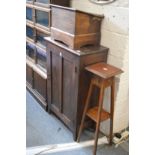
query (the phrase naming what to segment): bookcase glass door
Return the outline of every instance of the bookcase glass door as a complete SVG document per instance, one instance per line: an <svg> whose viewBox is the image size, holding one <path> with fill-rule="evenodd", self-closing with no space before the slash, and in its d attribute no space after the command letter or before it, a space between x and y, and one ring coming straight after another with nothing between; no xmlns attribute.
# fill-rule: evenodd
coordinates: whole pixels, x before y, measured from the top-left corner
<svg viewBox="0 0 155 155"><path fill-rule="evenodd" d="M45 37L49 36L49 35L37 30L36 33L36 42L41 46L44 48L46 47L46 44L44 38Z"/></svg>
<svg viewBox="0 0 155 155"><path fill-rule="evenodd" d="M49 25L49 12L42 11L40 10L36 10L36 23L37 23L43 26L48 27Z"/></svg>
<svg viewBox="0 0 155 155"><path fill-rule="evenodd" d="M26 19L32 21L33 20L32 13L32 8L26 7Z"/></svg>
<svg viewBox="0 0 155 155"><path fill-rule="evenodd" d="M27 57L33 61L35 61L35 46L30 43L26 42L26 53Z"/></svg>
<svg viewBox="0 0 155 155"><path fill-rule="evenodd" d="M30 38L30 39L34 39L34 29L32 27L28 26L26 26L26 36Z"/></svg>
<svg viewBox="0 0 155 155"><path fill-rule="evenodd" d="M45 57L47 57L46 53L42 50L38 48L37 47L36 58L36 63L45 73L46 71L47 66L46 68L46 62L47 58Z"/></svg>

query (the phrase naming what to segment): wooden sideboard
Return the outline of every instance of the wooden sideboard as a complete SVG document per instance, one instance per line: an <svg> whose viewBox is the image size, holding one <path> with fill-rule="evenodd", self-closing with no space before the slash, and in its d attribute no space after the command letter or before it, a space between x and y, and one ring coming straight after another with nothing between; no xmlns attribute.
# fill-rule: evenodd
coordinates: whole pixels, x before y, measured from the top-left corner
<svg viewBox="0 0 155 155"><path fill-rule="evenodd" d="M72 131L74 140L76 140L81 118L83 113L84 105L87 93L90 80L90 75L84 70L85 66L99 62L106 62L107 60L108 48L101 46L90 46L84 47L79 50L73 50L60 43L50 39L50 37L45 38L46 42L47 56L47 84L48 106L48 111L53 113Z"/></svg>

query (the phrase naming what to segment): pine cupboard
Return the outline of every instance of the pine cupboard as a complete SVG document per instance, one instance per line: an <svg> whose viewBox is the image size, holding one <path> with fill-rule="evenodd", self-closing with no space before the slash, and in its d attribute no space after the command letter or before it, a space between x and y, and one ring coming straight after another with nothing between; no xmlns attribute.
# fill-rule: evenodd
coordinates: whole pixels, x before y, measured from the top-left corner
<svg viewBox="0 0 155 155"><path fill-rule="evenodd" d="M87 92L89 84L89 76L85 73L84 67L91 64L103 61L106 62L107 58L108 48L101 46L95 46L85 47L80 50L72 50L62 44L50 39L50 37L45 38L46 42L47 54L47 89L48 101L47 99L48 105L48 111L53 113L72 131L74 140L76 140L79 126L83 110Z"/></svg>

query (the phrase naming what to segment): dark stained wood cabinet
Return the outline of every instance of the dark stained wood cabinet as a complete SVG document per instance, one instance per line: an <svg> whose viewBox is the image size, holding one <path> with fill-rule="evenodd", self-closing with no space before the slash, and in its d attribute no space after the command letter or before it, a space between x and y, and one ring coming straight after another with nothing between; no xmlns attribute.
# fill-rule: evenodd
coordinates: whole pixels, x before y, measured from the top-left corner
<svg viewBox="0 0 155 155"><path fill-rule="evenodd" d="M79 50L72 50L60 43L50 39L50 37L46 38L47 54L47 82L48 104L48 111L53 113L58 116L59 119L71 130L73 134L74 140L76 139L84 106L90 80L90 76L85 72L84 67L88 65L103 61L106 62L107 58L108 48L101 46L94 46L84 47Z"/></svg>
<svg viewBox="0 0 155 155"><path fill-rule="evenodd" d="M65 6L69 6L70 4L70 0L26 0L26 84L27 88L32 95L37 99L42 107L47 110L47 81L47 74L46 67L47 69L46 56L46 48L45 44L44 37L50 36L51 22L51 4L53 4Z"/></svg>

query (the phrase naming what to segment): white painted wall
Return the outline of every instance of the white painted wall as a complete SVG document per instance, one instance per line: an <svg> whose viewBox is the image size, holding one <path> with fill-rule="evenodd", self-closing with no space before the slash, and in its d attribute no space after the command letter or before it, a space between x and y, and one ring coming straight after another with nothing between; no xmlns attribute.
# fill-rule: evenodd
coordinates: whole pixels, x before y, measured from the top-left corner
<svg viewBox="0 0 155 155"><path fill-rule="evenodd" d="M114 122L114 132L117 132L127 127L129 122L129 110L128 103L129 105L128 98L128 86L129 88L128 81L128 28L128 0L118 0L115 2L111 4L105 5L97 5L92 3L87 0L72 0L72 7L76 8L80 10L97 14L104 14L105 17L102 24L101 31L102 34L101 39L101 45L103 45L109 47L110 49L108 57L108 63L120 68L124 71L124 73L116 78L116 92L115 103ZM108 99L110 90L108 89L105 94L104 108L105 107L108 111L109 107L109 101ZM108 121L101 123L101 131L108 133L109 126L109 122Z"/></svg>

